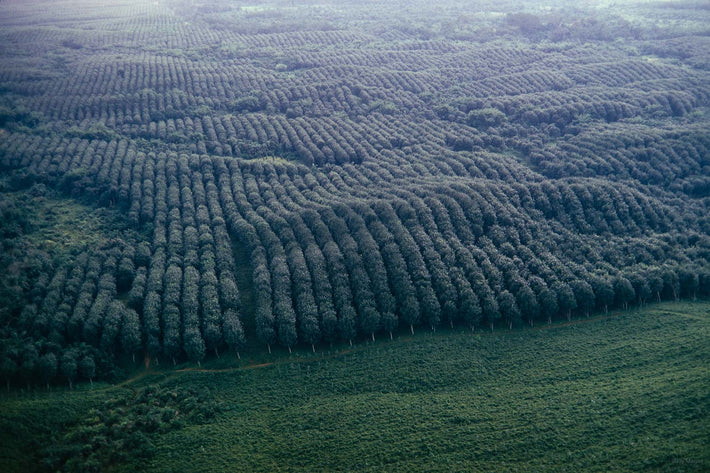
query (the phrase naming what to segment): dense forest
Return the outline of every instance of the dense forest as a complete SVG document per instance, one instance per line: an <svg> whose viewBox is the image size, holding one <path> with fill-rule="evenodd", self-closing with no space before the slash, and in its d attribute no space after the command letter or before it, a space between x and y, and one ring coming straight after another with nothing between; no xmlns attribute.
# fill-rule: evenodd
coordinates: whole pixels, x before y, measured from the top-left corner
<svg viewBox="0 0 710 473"><path fill-rule="evenodd" d="M358 342L443 326L502 330L658 301L710 296L710 9L705 2L577 2L524 8L519 2L446 0L442 2L255 0L64 1L2 0L0 12L0 376L9 387L120 377L126 364L191 362L242 351L302 346L313 350L332 342ZM46 237L50 227L59 241Z"/></svg>

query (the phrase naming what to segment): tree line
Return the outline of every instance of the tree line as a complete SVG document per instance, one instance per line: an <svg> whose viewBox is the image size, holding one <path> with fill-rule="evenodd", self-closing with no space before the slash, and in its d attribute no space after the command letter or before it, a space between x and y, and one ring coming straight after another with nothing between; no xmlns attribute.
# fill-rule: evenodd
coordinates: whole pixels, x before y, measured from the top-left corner
<svg viewBox="0 0 710 473"><path fill-rule="evenodd" d="M498 41L481 40L489 25L435 29L424 15L405 27L387 16L382 24L365 17L336 29L295 12L280 25L248 21L241 11L215 12L174 3L171 15L163 4L117 6L126 28L98 28L82 35L32 24L7 25L6 39L24 41L37 57L56 57L51 65L31 61L25 50L0 67L0 170L0 193L35 197L46 190L114 212L116 229L77 250L53 259L31 243L32 225L20 207L0 201L3 247L3 297L0 361L5 382L19 386L117 376L122 365L147 359L152 363L202 362L206 357L240 353L252 346L317 349L323 344L373 339L444 326L491 330L543 323L656 301L705 296L710 292L708 190L707 83L698 46L685 57L677 46L654 62L636 53L657 51L642 39L631 48L580 42L536 43L544 25L525 15L494 19ZM99 53L108 41L126 45L120 57Z"/></svg>

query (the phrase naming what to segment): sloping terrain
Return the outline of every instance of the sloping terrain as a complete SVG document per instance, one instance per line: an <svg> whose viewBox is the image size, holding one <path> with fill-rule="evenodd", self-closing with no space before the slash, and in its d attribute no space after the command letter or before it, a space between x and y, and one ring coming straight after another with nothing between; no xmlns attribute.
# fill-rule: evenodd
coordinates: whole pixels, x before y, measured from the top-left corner
<svg viewBox="0 0 710 473"><path fill-rule="evenodd" d="M56 471L246 472L301 471L468 471L529 471L702 472L710 469L710 407L708 361L710 357L710 306L707 302L655 304L647 308L529 329L474 334L463 328L442 333L420 332L393 341L379 340L350 347L347 343L314 353L305 347L292 355L262 353L239 361L227 356L183 369L151 369L120 385L84 384L71 391L65 388L40 389L30 394L0 394L0 469L7 472Z"/></svg>
<svg viewBox="0 0 710 473"><path fill-rule="evenodd" d="M444 326L494 329L542 322L658 300L710 294L710 144L707 7L694 3L561 6L519 12L513 2L470 7L470 2L407 2L407 8L387 2L315 4L275 0L261 3L123 0L103 6L87 1L7 1L0 3L0 160L3 193L24 192L40 184L60 195L110 212L114 227L42 264L29 278L2 289L12 303L2 312L2 377L15 386L121 376L116 367L136 356L151 363L198 361L224 351L321 346L343 340L364 340ZM11 208L2 217L12 223L19 217ZM3 236L6 247L18 236L17 232ZM15 258L3 258L3 268L11 267Z"/></svg>

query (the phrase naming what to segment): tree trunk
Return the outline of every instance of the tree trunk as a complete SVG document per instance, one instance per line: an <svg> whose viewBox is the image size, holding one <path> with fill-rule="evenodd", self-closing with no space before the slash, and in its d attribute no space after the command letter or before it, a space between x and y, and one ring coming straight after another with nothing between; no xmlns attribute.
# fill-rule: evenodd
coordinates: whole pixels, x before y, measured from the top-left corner
<svg viewBox="0 0 710 473"><path fill-rule="evenodd" d="M571 321L571 310L568 310L567 315L567 320L570 321Z"/></svg>
<svg viewBox="0 0 710 473"><path fill-rule="evenodd" d="M349 339L349 344L351 348L353 346L352 339Z"/></svg>
<svg viewBox="0 0 710 473"><path fill-rule="evenodd" d="M494 325L492 322L488 325L490 325L491 333L493 333L494 329Z"/></svg>
<svg viewBox="0 0 710 473"><path fill-rule="evenodd" d="M431 327L432 332L435 332L436 330L435 326L432 324Z"/></svg>
<svg viewBox="0 0 710 473"><path fill-rule="evenodd" d="M533 322L534 324L532 317L529 321L530 327L533 327Z"/></svg>
<svg viewBox="0 0 710 473"><path fill-rule="evenodd" d="M414 331L413 324L410 324L410 330L412 335L414 335Z"/></svg>
<svg viewBox="0 0 710 473"><path fill-rule="evenodd" d="M173 365L176 366L176 360L174 356L172 358Z"/></svg>
<svg viewBox="0 0 710 473"><path fill-rule="evenodd" d="M392 331L389 331L390 340L392 341L393 339L393 335Z"/></svg>
<svg viewBox="0 0 710 473"><path fill-rule="evenodd" d="M289 345L288 348L289 354L293 353L292 352L291 348Z"/></svg>
<svg viewBox="0 0 710 473"><path fill-rule="evenodd" d="M551 316L548 316L547 323L548 321L548 325L551 325Z"/></svg>
<svg viewBox="0 0 710 473"><path fill-rule="evenodd" d="M133 352L132 357L133 364L135 364L136 360L135 359L135 352L134 354Z"/></svg>
<svg viewBox="0 0 710 473"><path fill-rule="evenodd" d="M314 343L313 345L312 343L312 350L314 354L316 352L315 347Z"/></svg>
<svg viewBox="0 0 710 473"><path fill-rule="evenodd" d="M237 352L237 358L240 359L240 354L241 353Z"/></svg>
<svg viewBox="0 0 710 473"><path fill-rule="evenodd" d="M450 328L453 329L454 327L453 320L450 320Z"/></svg>
<svg viewBox="0 0 710 473"><path fill-rule="evenodd" d="M215 354L218 357L216 358L220 358L220 356L218 352L218 348L216 347L214 348Z"/></svg>
<svg viewBox="0 0 710 473"><path fill-rule="evenodd" d="M371 338L374 343L375 340L375 336L373 331L371 334Z"/></svg>
<svg viewBox="0 0 710 473"><path fill-rule="evenodd" d="M268 353L271 354L271 349L270 344L267 344Z"/></svg>

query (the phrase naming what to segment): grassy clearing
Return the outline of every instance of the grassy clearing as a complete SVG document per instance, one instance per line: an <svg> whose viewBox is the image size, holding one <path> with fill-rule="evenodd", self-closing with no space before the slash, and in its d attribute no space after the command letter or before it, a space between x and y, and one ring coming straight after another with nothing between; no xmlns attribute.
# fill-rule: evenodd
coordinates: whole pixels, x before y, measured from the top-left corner
<svg viewBox="0 0 710 473"><path fill-rule="evenodd" d="M29 242L35 247L53 256L70 252L98 244L101 240L113 235L118 226L116 222L117 214L110 209L99 207L88 206L74 199L63 197L50 190L44 190L45 195L33 195L31 191L4 192L0 198L14 202L31 223L31 227L26 236Z"/></svg>
<svg viewBox="0 0 710 473"><path fill-rule="evenodd" d="M70 199L58 198L48 198L39 202L33 220L37 225L37 230L33 236L36 244L51 253L65 251L74 248L80 248L97 243L100 236L104 234L107 225L106 216L102 215L101 209L92 209Z"/></svg>
<svg viewBox="0 0 710 473"><path fill-rule="evenodd" d="M215 419L151 437L156 455L140 469L155 472L188 471L669 471L707 471L710 467L710 343L710 302L653 305L649 308L576 323L490 334L455 331L430 333L327 351L257 357L237 362L229 357L186 370L148 373L121 387L101 386L92 391L37 393L30 397L13 394L1 401L0 420L12 437L1 441L0 470L27 471L16 458L7 462L8 451L29 452L28 444L41 444L50 433L93 405L124 390L153 385L207 389L222 407ZM56 402L62 409L48 409Z"/></svg>

